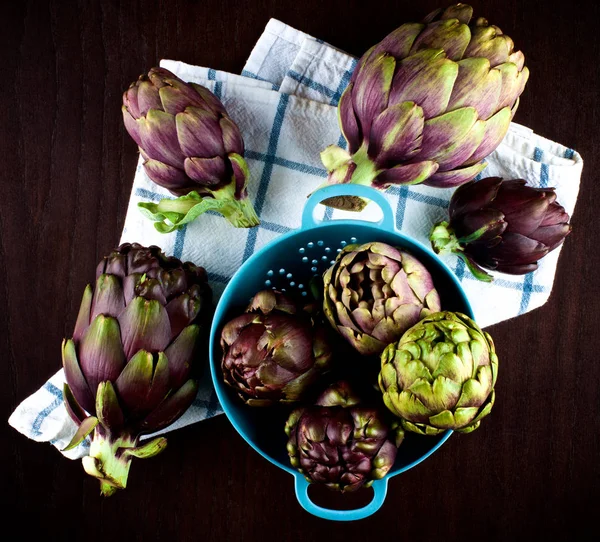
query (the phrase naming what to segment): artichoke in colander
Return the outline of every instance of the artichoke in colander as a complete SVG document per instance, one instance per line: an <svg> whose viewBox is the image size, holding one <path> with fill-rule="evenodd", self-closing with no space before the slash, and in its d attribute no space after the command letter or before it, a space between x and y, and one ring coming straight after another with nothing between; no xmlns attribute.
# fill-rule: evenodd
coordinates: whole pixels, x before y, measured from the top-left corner
<svg viewBox="0 0 600 542"><path fill-rule="evenodd" d="M463 4L458 4L433 12L420 23L405 23L362 56L338 105L339 122L348 146L348 151L332 145L322 152L322 160L329 173L328 183L356 183L385 189L392 185L424 183L436 187L455 187L472 179L486 166L481 161L500 144L515 113L529 73L522 52L514 50L513 40L482 18L472 19L473 7ZM325 200L330 205L359 211L365 204L364 200L354 197Z"/></svg>
<svg viewBox="0 0 600 542"><path fill-rule="evenodd" d="M398 449L403 439L404 433L398 424L388 424L384 409L364 405L347 382L341 381L327 388L313 406L299 408L293 411L286 422L285 431L289 438L287 448L291 464L303 474L309 482L323 484L330 489L350 493L362 487L369 487L375 480L383 478L394 464Z"/></svg>
<svg viewBox="0 0 600 542"><path fill-rule="evenodd" d="M464 433L471 432L479 426L482 419L490 413L495 399L494 389L498 370L498 359L491 336L480 329L476 323L464 314L452 312L439 312L425 318L406 332L398 342L389 345L382 353L379 383L385 403L389 410L400 418L403 429L425 435L436 435L449 429Z"/></svg>
<svg viewBox="0 0 600 542"><path fill-rule="evenodd" d="M85 472L99 479L102 494L107 496L126 486L131 459L155 456L166 446L166 439L162 437L140 442L141 435L163 429L180 417L195 399L198 386L194 371L195 353L210 319L212 295L204 268L164 255L158 247L143 247L137 244L124 244L99 263L95 286L88 285L85 289L72 339L63 340L62 355L65 378L64 395L67 411L79 427L67 449L73 448L91 434L89 454L82 459Z"/></svg>
<svg viewBox="0 0 600 542"><path fill-rule="evenodd" d="M303 398L320 376L329 369L332 353L324 328L315 320L315 316L280 292L272 290L264 290L255 295L245 313L228 322L222 330L221 345L223 352L221 367L225 383L237 391L240 398L250 406L268 406L276 402L294 402Z"/></svg>
<svg viewBox="0 0 600 542"><path fill-rule="evenodd" d="M424 317L441 309L439 296L429 272L415 257L408 253L381 242L372 242L359 245L348 245L342 249L335 262L324 274L324 312L330 323L358 352L364 355L380 354L387 345L398 340L405 331Z"/></svg>

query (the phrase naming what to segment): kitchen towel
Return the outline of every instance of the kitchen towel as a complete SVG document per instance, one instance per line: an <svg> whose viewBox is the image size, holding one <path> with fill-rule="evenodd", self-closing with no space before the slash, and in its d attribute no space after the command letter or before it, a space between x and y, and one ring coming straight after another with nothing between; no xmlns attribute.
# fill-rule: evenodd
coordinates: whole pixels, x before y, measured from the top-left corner
<svg viewBox="0 0 600 542"><path fill-rule="evenodd" d="M234 228L218 214L207 214L176 232L161 235L137 208L138 202L157 201L170 194L147 179L140 162L137 167L121 242L138 242L145 245L156 244L168 254L205 266L217 300L233 274L249 256L276 237L298 227L302 208L307 196L325 181L327 174L320 161L319 152L331 143L346 146L337 123L336 105L356 65L356 59L325 43L275 20L271 20L253 50L241 76L164 59L160 64L183 79L207 86L222 100L230 115L239 126L246 144L245 156L250 169L249 194L261 222L258 227L247 230ZM571 216L575 206L583 163L579 153L535 134L529 128L513 123L503 143L486 160L488 165L481 175L526 179L532 186L555 186L559 200ZM461 260L453 256L444 257L461 282L472 304L478 323L484 327L519 315L543 305L550 295L560 248L541 260L538 271L522 276L499 275L491 285L473 279ZM31 439L53 443L60 451L70 440L76 429L62 403L63 373L61 369L39 390L20 404L9 419L11 425ZM453 190L416 186L392 187L386 194L395 210L397 229L426 244L431 224L446 217L448 203ZM182 418L161 432L167 432L211 417L222 412L211 384L208 368L196 399ZM322 220L342 218L376 219L379 210L369 205L360 215L323 207L320 211ZM85 455L90 443L86 441L65 456L75 458Z"/></svg>

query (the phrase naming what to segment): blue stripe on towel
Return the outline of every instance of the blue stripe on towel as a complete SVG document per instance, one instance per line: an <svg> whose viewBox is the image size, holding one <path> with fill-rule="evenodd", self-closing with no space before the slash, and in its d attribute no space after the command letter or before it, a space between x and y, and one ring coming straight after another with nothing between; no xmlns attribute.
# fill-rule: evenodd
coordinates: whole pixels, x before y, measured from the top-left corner
<svg viewBox="0 0 600 542"><path fill-rule="evenodd" d="M259 217L261 214L264 204L273 169L274 161L283 122L289 99L289 95L282 94L279 100L270 136L265 163L261 177L254 207ZM248 231L248 235L242 261L246 261L254 251L256 244L258 228L252 228Z"/></svg>

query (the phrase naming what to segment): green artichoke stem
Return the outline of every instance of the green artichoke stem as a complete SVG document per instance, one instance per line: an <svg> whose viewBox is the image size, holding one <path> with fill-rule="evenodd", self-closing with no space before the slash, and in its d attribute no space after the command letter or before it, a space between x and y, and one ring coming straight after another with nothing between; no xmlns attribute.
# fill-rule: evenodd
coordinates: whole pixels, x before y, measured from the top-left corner
<svg viewBox="0 0 600 542"><path fill-rule="evenodd" d="M97 425L94 431L90 447L89 455L82 459L84 470L90 475L100 479L101 493L105 496L110 496L118 489L125 489L131 462L131 456L122 453L124 449L137 447L138 437L134 437L128 434L113 436L103 426Z"/></svg>
<svg viewBox="0 0 600 542"><path fill-rule="evenodd" d="M111 496L112 495L116 492L118 488L114 486L109 483L100 480L101 495L105 497Z"/></svg>
<svg viewBox="0 0 600 542"><path fill-rule="evenodd" d="M89 455L82 459L84 470L90 475L99 479L102 496L109 496L115 493L117 489L122 489L126 487L129 470L133 457L144 458L153 457L165 449L167 443L165 437L158 437L139 445L139 436L134 436L128 433L113 435L106 428L99 424L95 428L91 442Z"/></svg>
<svg viewBox="0 0 600 542"><path fill-rule="evenodd" d="M435 224L432 229L429 236L432 246L432 247L436 254L441 254L460 253L464 250L454 231L446 221L442 221Z"/></svg>
<svg viewBox="0 0 600 542"><path fill-rule="evenodd" d="M356 165L356 168L351 179L351 183L360 185L371 186L374 180L380 172L377 168L375 164L368 155L367 149L367 145L364 143L352 157L352 159Z"/></svg>
<svg viewBox="0 0 600 542"><path fill-rule="evenodd" d="M363 144L352 157L352 160L356 166L349 183L367 186L372 186L374 180L380 172L377 168L375 163L369 157L367 151L367 145ZM370 201L356 196L336 196L323 201L324 204L334 208L351 211L358 212L362 211Z"/></svg>
<svg viewBox="0 0 600 542"><path fill-rule="evenodd" d="M216 199L222 201L223 205L217 210L234 226L240 228L248 228L257 226L259 223L259 219L252 204L246 196L242 199L230 199L226 196L221 200L219 197L220 190L213 193Z"/></svg>
<svg viewBox="0 0 600 542"><path fill-rule="evenodd" d="M220 213L235 227L249 228L259 225L259 220L252 204L248 198L236 199L234 189L228 185L211 193L215 197L205 197L193 191L187 195L174 199L166 198L161 200L158 204L142 202L137 204L147 216L156 222L155 227L162 233L168 233L179 228L195 219L201 214L209 210Z"/></svg>
<svg viewBox="0 0 600 542"><path fill-rule="evenodd" d="M193 200L181 198L172 199L170 198L165 198L160 200L156 207L157 212L171 212L178 213L183 215L187 214L190 209L195 206L199 202Z"/></svg>
<svg viewBox="0 0 600 542"><path fill-rule="evenodd" d="M488 282L492 281L493 277L487 273L472 260L464 251L464 245L473 239L477 239L481 234L482 230L479 230L469 238L469 237L458 238L450 224L444 220L435 224L432 229L429 237L433 249L436 254L449 254L454 253L463 260L467 267L474 277L481 281Z"/></svg>

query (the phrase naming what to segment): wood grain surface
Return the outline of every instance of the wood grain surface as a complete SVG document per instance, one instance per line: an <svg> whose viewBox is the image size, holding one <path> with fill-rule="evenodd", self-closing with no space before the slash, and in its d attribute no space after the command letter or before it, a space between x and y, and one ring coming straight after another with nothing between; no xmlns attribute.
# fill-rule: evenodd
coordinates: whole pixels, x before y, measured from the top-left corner
<svg viewBox="0 0 600 542"><path fill-rule="evenodd" d="M563 3L555 0L471 1L477 12L502 28L525 53L531 76L515 120L581 153L585 162L580 195L573 219L574 231L564 245L551 298L545 306L519 318L489 328L497 343L501 366L493 415L473 434L454 437L426 462L391 481L387 501L375 516L354 524L329 523L306 514L295 501L292 478L251 451L223 415L171 434L167 452L154 459L134 462L127 490L107 500L100 497L97 482L83 472L80 461L67 461L52 446L31 442L3 422L1 464L6 533L19 526L7 540L247 541L450 540L597 540L600 497L600 297L598 233L599 179L600 7L595 1ZM271 16L357 55L405 21L418 20L438 5L435 0L418 2L396 1L287 0L58 1L4 1L0 37L4 73L0 95L2 190L0 197L0 367L2 382L0 417L6 420L14 408L60 367L60 341L72 331L84 285L92 278L97 261L118 243L138 155L121 123L121 94L129 83L164 57L238 73ZM339 507L341 498L316 491L317 501ZM354 505L371 497L367 491L345 501Z"/></svg>

